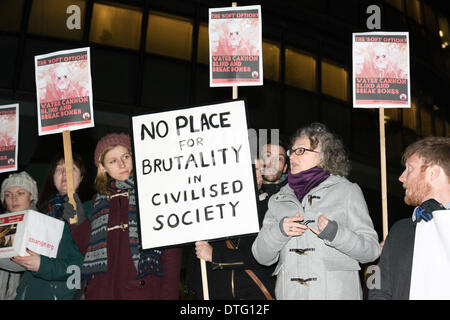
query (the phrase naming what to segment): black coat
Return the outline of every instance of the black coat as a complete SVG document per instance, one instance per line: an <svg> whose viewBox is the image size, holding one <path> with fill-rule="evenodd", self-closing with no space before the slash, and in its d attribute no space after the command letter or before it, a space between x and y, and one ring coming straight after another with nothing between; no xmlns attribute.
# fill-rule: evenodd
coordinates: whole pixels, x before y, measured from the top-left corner
<svg viewBox="0 0 450 320"><path fill-rule="evenodd" d="M254 258L251 249L253 242L257 235L251 235L230 240L238 249L229 249L226 245L224 240L209 243L213 248L212 263L206 262L207 271L209 296L211 300L238 299L236 300L244 299L248 300L257 299L263 300L266 299L261 290L245 271L245 269L251 269L262 282L274 299L274 288L275 284L272 275L275 265L268 267L260 265ZM194 292L197 299L203 299L200 262L196 257L194 248L191 253L189 258L187 267L186 284L188 290ZM258 201L258 212L260 224L262 224L265 212L267 211L267 201Z"/></svg>
<svg viewBox="0 0 450 320"><path fill-rule="evenodd" d="M379 266L381 285L379 289L375 289L369 290L369 300L408 300L409 296L411 279L412 265L414 250L416 224L410 217L399 221L392 227L386 239L380 259Z"/></svg>

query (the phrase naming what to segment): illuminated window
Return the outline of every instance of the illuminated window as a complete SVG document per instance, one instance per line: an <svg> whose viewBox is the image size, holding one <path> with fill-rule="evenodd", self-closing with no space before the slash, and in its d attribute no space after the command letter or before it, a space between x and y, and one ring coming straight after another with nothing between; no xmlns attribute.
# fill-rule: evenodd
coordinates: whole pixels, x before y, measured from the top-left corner
<svg viewBox="0 0 450 320"><path fill-rule="evenodd" d="M385 0L386 4L387 3L398 10L403 12L404 11L403 0Z"/></svg>
<svg viewBox="0 0 450 320"><path fill-rule="evenodd" d="M433 135L432 128L432 116L430 110L422 107L420 110L421 120L421 132L422 136L429 136Z"/></svg>
<svg viewBox="0 0 450 320"><path fill-rule="evenodd" d="M322 93L326 94L333 97L343 100L348 100L348 72L343 68L334 64L322 61L321 68L322 66Z"/></svg>
<svg viewBox="0 0 450 320"><path fill-rule="evenodd" d="M155 13L154 12L149 14L146 46L146 51L157 54L190 61L192 48L192 39L193 25L191 21L180 17L170 15Z"/></svg>
<svg viewBox="0 0 450 320"><path fill-rule="evenodd" d="M117 7L94 3L90 33L90 41L110 46L114 46L137 50L139 49L140 45L142 14L139 10L127 7Z"/></svg>
<svg viewBox="0 0 450 320"><path fill-rule="evenodd" d="M0 3L0 30L13 31L19 31L20 29L23 5L23 0L2 0Z"/></svg>
<svg viewBox="0 0 450 320"><path fill-rule="evenodd" d="M263 55L263 72L264 78L271 79L269 80L279 81L279 69L280 53L280 49L279 45L267 41L263 41L262 45Z"/></svg>
<svg viewBox="0 0 450 320"><path fill-rule="evenodd" d="M33 0L28 27L28 32L50 36L73 39L77 40L81 40L83 35L83 29L85 6L85 1L79 0ZM80 15L81 19L80 24L81 29L69 29L67 25L67 21L71 15L66 13L68 6L75 5L80 8Z"/></svg>
<svg viewBox="0 0 450 320"><path fill-rule="evenodd" d="M401 109L395 108L385 108L384 111L385 116L385 120L392 121L400 121Z"/></svg>
<svg viewBox="0 0 450 320"><path fill-rule="evenodd" d="M419 0L407 0L406 3L407 15L418 23L421 24L423 24L423 19L421 9L421 5Z"/></svg>
<svg viewBox="0 0 450 320"><path fill-rule="evenodd" d="M439 31L439 35L441 39L442 44L442 48L446 48L449 45L450 41L449 34L449 30L448 21L446 17L439 15L438 18Z"/></svg>
<svg viewBox="0 0 450 320"><path fill-rule="evenodd" d="M417 105L414 100L411 103L411 108L406 108L402 109L403 125L403 126L412 130L416 131L417 127Z"/></svg>
<svg viewBox="0 0 450 320"><path fill-rule="evenodd" d="M303 53L289 49L285 49L285 58L286 62L285 71L285 80L286 84L311 91L316 91L316 60L313 56Z"/></svg>
<svg viewBox="0 0 450 320"><path fill-rule="evenodd" d="M209 36L208 25L204 24L200 24L199 27L198 44L197 59L198 63L207 64L209 64Z"/></svg>
<svg viewBox="0 0 450 320"><path fill-rule="evenodd" d="M434 32L437 31L437 23L435 14L433 10L428 4L424 3L423 2L424 8L424 18L425 26L430 30Z"/></svg>

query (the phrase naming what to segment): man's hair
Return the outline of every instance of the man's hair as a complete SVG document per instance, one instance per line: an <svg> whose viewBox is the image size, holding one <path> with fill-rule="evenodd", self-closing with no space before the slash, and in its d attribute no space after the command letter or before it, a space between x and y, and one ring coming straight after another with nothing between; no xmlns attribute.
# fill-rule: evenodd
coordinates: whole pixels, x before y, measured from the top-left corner
<svg viewBox="0 0 450 320"><path fill-rule="evenodd" d="M350 170L350 162L348 156L348 154L340 137L330 132L324 124L318 123L312 123L311 125L298 129L292 137L291 140L291 148L297 139L303 136L307 137L310 141L311 147L314 150L318 149L320 157L320 161L319 166L324 170L331 174L346 177Z"/></svg>
<svg viewBox="0 0 450 320"><path fill-rule="evenodd" d="M410 158L413 154L417 154L417 156L423 160L425 166L433 165L437 165L441 167L444 171L447 177L450 179L450 137L428 137L417 141L408 146L405 150L402 157L402 164L405 165L408 158Z"/></svg>
<svg viewBox="0 0 450 320"><path fill-rule="evenodd" d="M278 136L278 139L274 138L272 141L272 137L273 136L269 135L267 137L267 142L265 145L265 146L269 145L273 145L282 147L284 150L283 156L284 155L286 159L288 158L286 152L287 154L288 147L286 143L284 141L284 137L281 135Z"/></svg>

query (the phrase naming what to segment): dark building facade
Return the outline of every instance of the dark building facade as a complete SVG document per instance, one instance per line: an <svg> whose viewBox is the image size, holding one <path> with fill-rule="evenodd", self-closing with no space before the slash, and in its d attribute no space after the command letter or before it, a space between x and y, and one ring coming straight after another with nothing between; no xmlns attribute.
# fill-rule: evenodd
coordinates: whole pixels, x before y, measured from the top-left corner
<svg viewBox="0 0 450 320"><path fill-rule="evenodd" d="M409 31L410 38L412 107L408 109L385 109L388 188L389 224L412 213L403 203L403 191L397 179L403 170L400 161L402 150L410 143L424 136L448 136L450 132L450 108L446 94L450 85L450 66L448 13L445 9L445 2L419 0L361 1L355 0L280 0L276 1L238 1L238 6L262 4L264 85L257 87L239 87L238 96L246 99L249 116L249 129L278 129L287 137L301 126L316 121L322 122L342 137L350 153L353 166L349 179L362 186L376 228L381 238L380 148L377 110L352 109L352 32L367 32L366 22L370 15L366 11L371 4L381 8L381 31ZM152 0L108 1L80 0L0 0L0 104L20 103L19 169L28 171L41 183L44 177L49 160L55 152L62 150L62 135L38 136L34 66L34 56L55 51L89 46L91 50L91 70L93 85L95 128L72 131L73 149L84 156L94 177L93 152L97 140L106 133L129 130L129 114L162 111L175 107L201 105L232 98L231 88L210 88L208 57L208 8L231 6L231 2L196 0ZM69 29L67 22L75 11L67 11L73 5L80 9L80 28ZM0 181L8 175L0 174Z"/></svg>

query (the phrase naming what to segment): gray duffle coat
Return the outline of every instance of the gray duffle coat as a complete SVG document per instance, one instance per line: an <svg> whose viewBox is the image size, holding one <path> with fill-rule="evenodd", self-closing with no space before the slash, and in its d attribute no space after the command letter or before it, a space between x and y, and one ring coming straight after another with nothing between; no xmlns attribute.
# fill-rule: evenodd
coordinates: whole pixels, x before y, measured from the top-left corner
<svg viewBox="0 0 450 320"><path fill-rule="evenodd" d="M277 276L275 294L277 299L362 299L362 292L359 274L360 267L359 263L368 263L377 259L380 254L380 247L378 241L378 236L373 226L363 194L359 186L343 177L332 175L314 188L299 202L292 188L288 185L284 186L279 192L270 198L267 212L265 216L262 228L252 246L252 252L256 260L263 265L270 265L279 261L273 274ZM294 216L298 212L306 220L315 220L309 225L317 229L317 221L320 214L324 215L337 229L332 240L323 239L308 229L301 236L295 237L287 236L281 229L282 218Z"/></svg>

